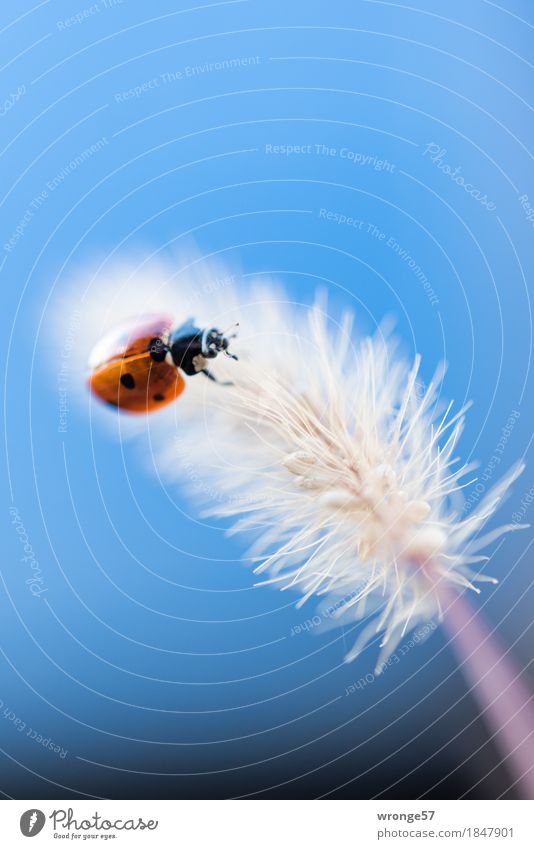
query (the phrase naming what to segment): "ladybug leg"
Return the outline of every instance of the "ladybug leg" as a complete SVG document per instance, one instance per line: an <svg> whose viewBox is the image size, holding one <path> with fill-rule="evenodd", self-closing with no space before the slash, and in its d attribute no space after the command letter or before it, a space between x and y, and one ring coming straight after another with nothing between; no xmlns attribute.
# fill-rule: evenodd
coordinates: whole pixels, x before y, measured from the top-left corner
<svg viewBox="0 0 534 849"><path fill-rule="evenodd" d="M231 386L235 384L231 381L219 381L212 372L211 372L206 368L202 368L201 372L212 381L217 383L223 386Z"/></svg>

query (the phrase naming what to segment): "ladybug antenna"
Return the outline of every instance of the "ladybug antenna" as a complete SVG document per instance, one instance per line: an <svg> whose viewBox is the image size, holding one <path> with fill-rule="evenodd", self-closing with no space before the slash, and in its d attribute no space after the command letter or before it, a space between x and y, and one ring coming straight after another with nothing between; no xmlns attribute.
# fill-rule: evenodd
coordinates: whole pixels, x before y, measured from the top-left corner
<svg viewBox="0 0 534 849"><path fill-rule="evenodd" d="M232 339L236 338L237 334L235 333L228 335L229 331L235 328L239 327L239 322L236 322L228 328L223 332L223 336L227 344ZM234 360L238 361L239 358L234 354L228 351L227 346L224 349L224 354L228 357Z"/></svg>
<svg viewBox="0 0 534 849"><path fill-rule="evenodd" d="M230 326L225 330L221 334L228 339L232 339L236 337L236 333L231 334L233 335L228 336L229 331L234 329L235 328L239 327L239 322L236 322Z"/></svg>

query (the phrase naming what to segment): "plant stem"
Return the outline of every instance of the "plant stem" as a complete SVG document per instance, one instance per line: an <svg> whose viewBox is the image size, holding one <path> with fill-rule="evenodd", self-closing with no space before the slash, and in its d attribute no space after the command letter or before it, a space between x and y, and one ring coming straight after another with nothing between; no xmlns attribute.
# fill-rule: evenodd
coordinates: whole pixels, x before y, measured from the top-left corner
<svg viewBox="0 0 534 849"><path fill-rule="evenodd" d="M482 715L507 768L519 798L534 799L534 698L509 652L505 650L500 641L489 629L481 615L473 609L466 594L448 593L445 599L443 624L449 635L463 673L481 710Z"/></svg>

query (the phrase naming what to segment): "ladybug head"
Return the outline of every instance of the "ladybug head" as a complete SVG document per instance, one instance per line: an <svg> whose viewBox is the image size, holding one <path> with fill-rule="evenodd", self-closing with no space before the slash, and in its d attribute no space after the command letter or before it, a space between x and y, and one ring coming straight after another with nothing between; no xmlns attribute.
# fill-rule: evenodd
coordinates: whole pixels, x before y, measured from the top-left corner
<svg viewBox="0 0 534 849"><path fill-rule="evenodd" d="M227 335L228 331L222 332L217 327L208 327L201 330L191 319L171 332L168 347L174 364L188 375L194 375L200 371L206 373L206 361L214 358L221 352L227 356L237 360L237 356L227 351L231 340L236 334Z"/></svg>
<svg viewBox="0 0 534 849"><path fill-rule="evenodd" d="M215 358L218 354L222 352L227 356L235 360L239 358L228 351L230 340L235 337L235 333L229 336L226 335L228 331L223 332L216 328L212 327L202 331L201 340L201 348L202 354L205 358L210 359Z"/></svg>

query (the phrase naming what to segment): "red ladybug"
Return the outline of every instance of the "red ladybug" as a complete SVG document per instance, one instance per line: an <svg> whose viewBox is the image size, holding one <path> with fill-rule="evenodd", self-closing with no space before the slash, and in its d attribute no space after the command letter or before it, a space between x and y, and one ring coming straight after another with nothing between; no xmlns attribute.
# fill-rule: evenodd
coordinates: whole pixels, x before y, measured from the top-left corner
<svg viewBox="0 0 534 849"><path fill-rule="evenodd" d="M207 363L221 352L234 359L238 358L228 350L230 338L216 328L199 329L191 319L173 330L173 318L167 315L154 315L122 325L103 338L93 350L90 360L91 373L87 383L94 394L106 403L132 413L146 413L162 407L177 398L185 388L183 373L187 375L203 374L212 380L217 381L207 367Z"/></svg>

